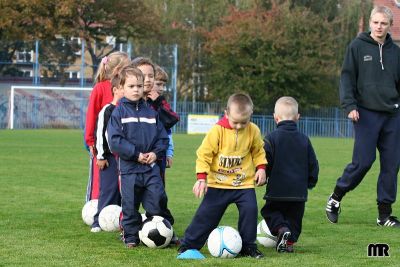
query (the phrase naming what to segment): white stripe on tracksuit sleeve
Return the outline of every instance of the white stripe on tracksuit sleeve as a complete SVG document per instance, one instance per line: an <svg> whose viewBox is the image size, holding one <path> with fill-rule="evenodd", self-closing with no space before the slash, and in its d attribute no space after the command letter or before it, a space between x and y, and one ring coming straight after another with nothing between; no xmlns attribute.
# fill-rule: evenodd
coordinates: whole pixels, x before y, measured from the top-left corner
<svg viewBox="0 0 400 267"><path fill-rule="evenodd" d="M107 125L104 125L104 116L106 108L111 104L108 104L103 107L98 116L97 126L96 131L96 144L97 156L96 158L100 160L100 159L104 159L104 152L105 154L104 147L104 142L103 135L104 127L107 127Z"/></svg>

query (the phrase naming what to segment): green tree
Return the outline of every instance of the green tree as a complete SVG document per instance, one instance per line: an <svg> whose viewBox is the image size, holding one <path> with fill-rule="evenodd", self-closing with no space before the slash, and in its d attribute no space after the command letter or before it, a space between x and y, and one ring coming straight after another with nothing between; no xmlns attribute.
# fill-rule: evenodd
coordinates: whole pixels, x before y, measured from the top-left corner
<svg viewBox="0 0 400 267"><path fill-rule="evenodd" d="M257 112L265 112L266 108L271 109L277 98L283 95L291 95L298 100L302 108L325 106L334 104L331 96L336 95L335 76L337 69L335 58L335 38L331 24L322 20L306 8L292 8L287 4L277 5L268 11L254 9L247 11L231 10L230 14L223 19L222 25L209 32L206 46L210 56L210 62L208 76L209 93L216 99L223 99L234 91L247 91L254 100Z"/></svg>

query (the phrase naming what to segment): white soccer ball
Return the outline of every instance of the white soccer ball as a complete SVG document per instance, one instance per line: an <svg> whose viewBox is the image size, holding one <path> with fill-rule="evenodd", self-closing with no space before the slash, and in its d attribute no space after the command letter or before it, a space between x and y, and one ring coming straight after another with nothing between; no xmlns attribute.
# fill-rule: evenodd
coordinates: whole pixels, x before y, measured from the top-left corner
<svg viewBox="0 0 400 267"><path fill-rule="evenodd" d="M229 226L219 226L212 231L209 236L207 243L208 249L211 255L215 257L226 258L231 258L236 257L242 248L242 240L240 235L238 231L233 228Z"/></svg>
<svg viewBox="0 0 400 267"><path fill-rule="evenodd" d="M277 239L277 237L272 235L264 219L258 224L257 229L257 241L262 245L265 247L276 247Z"/></svg>
<svg viewBox="0 0 400 267"><path fill-rule="evenodd" d="M99 224L102 230L109 232L111 232L119 230L119 223L120 215L122 208L118 205L108 205L102 209L99 215Z"/></svg>
<svg viewBox="0 0 400 267"><path fill-rule="evenodd" d="M167 246L170 242L173 236L173 229L170 223L164 218L160 216L153 216L147 218L143 223L141 230L139 232L139 237L142 243L151 248L163 248Z"/></svg>
<svg viewBox="0 0 400 267"><path fill-rule="evenodd" d="M98 199L93 199L87 202L86 202L82 210L82 218L85 224L89 225L90 226L92 225L94 221L94 217L97 212L98 206Z"/></svg>

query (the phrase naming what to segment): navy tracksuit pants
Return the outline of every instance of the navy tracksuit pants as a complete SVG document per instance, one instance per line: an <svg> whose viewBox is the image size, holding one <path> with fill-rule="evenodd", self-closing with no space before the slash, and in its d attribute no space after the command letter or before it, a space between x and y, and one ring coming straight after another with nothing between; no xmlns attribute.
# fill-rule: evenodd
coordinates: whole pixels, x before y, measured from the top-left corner
<svg viewBox="0 0 400 267"><path fill-rule="evenodd" d="M272 235L277 236L278 232L281 227L285 227L289 228L291 232L291 236L289 241L293 242L297 242L302 230L302 221L304 214L305 206L305 202L281 201L271 201L267 200L265 204L261 210L261 213L266 222L269 229Z"/></svg>
<svg viewBox="0 0 400 267"><path fill-rule="evenodd" d="M359 107L359 113L360 117L359 121L354 123L355 137L352 161L344 170L343 174L337 181L336 186L343 191L344 194L354 189L362 180L376 159L376 149L378 149L380 156L380 171L377 184L377 203L391 204L395 202L397 191L397 175L399 170L400 158L400 113L392 114L367 110Z"/></svg>
<svg viewBox="0 0 400 267"><path fill-rule="evenodd" d="M163 160L157 160L156 163L158 166L160 170L160 175L165 189L165 182L166 162L166 157L164 157ZM168 220L171 225L174 225L174 218L171 212L168 208L167 206L168 198L166 197L165 199L166 203L162 203L162 207L163 207L167 208L163 211L163 217L167 220ZM135 194L136 199L135 202L135 206L137 210L138 208L139 210L142 197L142 193L140 191ZM151 216L147 211L145 214L146 218Z"/></svg>
<svg viewBox="0 0 400 267"><path fill-rule="evenodd" d="M113 204L117 205L121 205L121 197L119 189L119 183L118 179L119 175L118 169L117 162L114 155L106 155L105 158L108 162L109 166L103 170L99 170L100 182L100 192L98 202L98 210L94 217L94 222L91 227L99 227L98 217L102 209L107 206Z"/></svg>
<svg viewBox="0 0 400 267"><path fill-rule="evenodd" d="M167 198L162 181L160 177L158 165L156 163L150 171L143 173L139 173L125 174L121 175L121 183L122 209L123 217L121 222L123 230L123 236L125 243L139 243L138 232L142 224L142 218L137 208L137 204L135 202L137 199L136 194L141 194L141 199L143 207L149 216L154 216L156 215L164 217L163 213L166 209Z"/></svg>
<svg viewBox="0 0 400 267"><path fill-rule="evenodd" d="M225 211L230 204L235 203L239 211L239 217L238 228L243 244L243 248L256 247L255 243L257 231L257 215L258 211L255 190L253 189L223 189L211 188L209 187L191 223L186 230L182 243L184 245L191 249L201 249L204 245L209 235L218 225Z"/></svg>

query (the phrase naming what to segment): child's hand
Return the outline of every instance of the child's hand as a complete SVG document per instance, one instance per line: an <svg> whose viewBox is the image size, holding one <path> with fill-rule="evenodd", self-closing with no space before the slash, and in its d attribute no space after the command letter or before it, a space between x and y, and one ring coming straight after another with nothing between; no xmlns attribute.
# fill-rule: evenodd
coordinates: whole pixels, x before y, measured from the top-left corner
<svg viewBox="0 0 400 267"><path fill-rule="evenodd" d="M142 164L146 164L147 157L146 154L140 153L138 157L138 162Z"/></svg>
<svg viewBox="0 0 400 267"><path fill-rule="evenodd" d="M151 164L155 162L157 158L156 154L153 152L148 152L150 153L146 153L144 154L146 158L145 163L147 164Z"/></svg>
<svg viewBox="0 0 400 267"><path fill-rule="evenodd" d="M89 146L90 155L92 158L96 157L97 153L95 146L93 145L94 146Z"/></svg>
<svg viewBox="0 0 400 267"><path fill-rule="evenodd" d="M265 184L266 182L266 174L264 169L258 169L256 172L255 177L255 181L257 186L261 186Z"/></svg>
<svg viewBox="0 0 400 267"><path fill-rule="evenodd" d="M193 187L193 190L192 190L196 197L201 198L207 191L207 185L205 180L201 179L200 179L198 180L197 180Z"/></svg>
<svg viewBox="0 0 400 267"><path fill-rule="evenodd" d="M160 96L158 92L154 90L152 90L148 93L147 97L153 100L154 101Z"/></svg>
<svg viewBox="0 0 400 267"><path fill-rule="evenodd" d="M109 165L108 161L106 160L98 160L97 159L96 164L100 170L102 170L108 167Z"/></svg>
<svg viewBox="0 0 400 267"><path fill-rule="evenodd" d="M171 167L173 162L173 158L171 157L167 157L166 160L166 168L170 168Z"/></svg>

